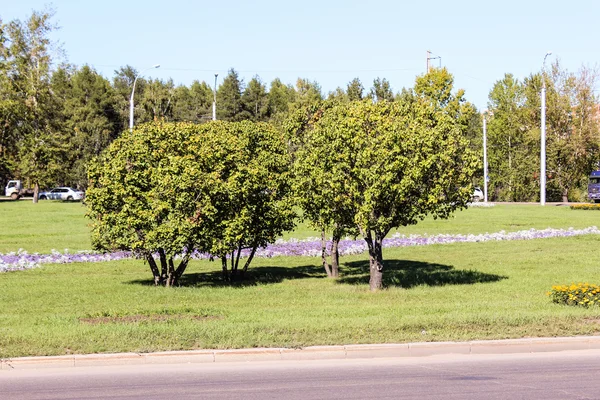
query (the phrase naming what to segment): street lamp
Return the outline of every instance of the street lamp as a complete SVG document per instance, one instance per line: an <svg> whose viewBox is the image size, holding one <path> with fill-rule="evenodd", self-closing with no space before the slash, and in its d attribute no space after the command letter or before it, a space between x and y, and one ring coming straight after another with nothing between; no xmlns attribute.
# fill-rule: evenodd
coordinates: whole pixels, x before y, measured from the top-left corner
<svg viewBox="0 0 600 400"><path fill-rule="evenodd" d="M553 53L547 52L545 55L542 68L542 79L541 102L541 151L540 158L541 158L540 165L540 205L544 207L546 200L546 103L545 65L546 58Z"/></svg>
<svg viewBox="0 0 600 400"><path fill-rule="evenodd" d="M487 153L487 111L484 111L483 116L483 151L484 173L484 202L487 203L488 201L488 176Z"/></svg>
<svg viewBox="0 0 600 400"><path fill-rule="evenodd" d="M215 74L215 79L214 92L213 109L213 113L212 117L213 121L216 121L216 98L217 84L217 80L218 74Z"/></svg>
<svg viewBox="0 0 600 400"><path fill-rule="evenodd" d="M138 79L141 74L151 69L159 68L161 64L157 64L141 72L136 75L134 80L130 99L130 131L134 130L133 129L134 123L134 98L135 86Z"/></svg>

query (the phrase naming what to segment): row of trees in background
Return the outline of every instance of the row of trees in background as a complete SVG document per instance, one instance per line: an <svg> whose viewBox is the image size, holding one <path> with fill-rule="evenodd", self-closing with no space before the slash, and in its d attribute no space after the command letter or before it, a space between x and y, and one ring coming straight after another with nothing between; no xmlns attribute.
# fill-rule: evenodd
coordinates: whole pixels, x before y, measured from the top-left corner
<svg viewBox="0 0 600 400"><path fill-rule="evenodd" d="M539 198L540 186L541 90L544 80L546 87L547 198L551 201L585 201L587 177L592 170L597 169L600 158L600 108L597 91L598 70L583 68L576 73L565 71L557 61L546 74L533 74L521 81L509 73L495 84L489 96L488 132L489 178L492 199L508 201L535 201Z"/></svg>
<svg viewBox="0 0 600 400"><path fill-rule="evenodd" d="M51 12L34 12L27 21L0 22L0 184L17 177L35 186L67 185L87 188L87 168L91 159L95 158L128 127L129 99L137 71L129 66L121 67L109 81L91 67L57 64L55 54L60 54L48 37L54 29ZM555 63L547 74L533 74L521 81L509 74L495 84L489 95L488 120L488 147L490 200L533 201L539 199L540 93L543 78L547 83L547 130L548 200L581 200L587 173L596 167L599 153L597 71L590 68L572 74ZM269 85L256 76L246 83L232 68L217 87L217 120L270 122L279 129L284 129L284 122L300 110L316 106L325 99L347 102L369 99L375 102L403 100L411 91L405 90L395 93L386 79L375 79L370 88L365 88L358 78L324 96L318 82L299 78L294 86L275 78ZM161 80L140 77L136 85L135 124L151 121L204 123L212 119L213 87L198 79L188 86ZM464 134L470 148L478 151L482 159L482 118L480 110L465 102L465 112L460 116L467 127ZM444 69L434 70L419 84L432 95L442 98L453 89L453 76ZM480 169L476 183L483 186L483 169Z"/></svg>
<svg viewBox="0 0 600 400"><path fill-rule="evenodd" d="M32 185L48 186L62 184L83 188L87 186L86 169L90 160L98 155L128 127L130 94L138 71L129 66L121 67L110 81L89 66L78 67L64 63L57 65L53 55L60 53L48 37L56 28L52 23L52 13L35 11L27 21L14 20L4 24L0 19L0 183L16 178L24 179ZM257 75L246 84L232 68L220 83L217 90L217 119L228 121L282 121L287 113L324 99L319 83L304 79L298 79L295 86L274 79L268 87ZM135 104L135 124L154 121L204 123L212 119L213 88L205 82L195 81L190 85L176 85L171 81L139 78L136 85ZM355 79L348 86L348 92L339 88L333 96L356 100L371 96L376 99L393 99L393 93L386 79L376 79L371 91L367 94L359 80Z"/></svg>

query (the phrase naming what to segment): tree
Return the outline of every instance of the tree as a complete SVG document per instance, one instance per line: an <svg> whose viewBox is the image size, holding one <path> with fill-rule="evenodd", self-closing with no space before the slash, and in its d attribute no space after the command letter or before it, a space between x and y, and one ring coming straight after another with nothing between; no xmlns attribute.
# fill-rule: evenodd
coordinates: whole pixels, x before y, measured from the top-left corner
<svg viewBox="0 0 600 400"><path fill-rule="evenodd" d="M536 193L536 164L536 159L539 159L539 147L535 145L535 136L525 123L527 119L525 104L527 99L523 84L511 74L506 74L502 80L497 81L490 93L488 106L491 116L488 126L488 155L490 175L490 186L495 193L493 197L497 200L514 201L522 201L535 199ZM532 158L532 153L537 156Z"/></svg>
<svg viewBox="0 0 600 400"><path fill-rule="evenodd" d="M360 78L354 78L347 86L347 91L346 91L349 101L358 101L363 99L364 97L363 93L364 89L362 84L359 79Z"/></svg>
<svg viewBox="0 0 600 400"><path fill-rule="evenodd" d="M317 82L304 79L298 78L296 85L296 94L294 106L297 108L302 108L308 106L312 104L316 104L323 100L320 86Z"/></svg>
<svg viewBox="0 0 600 400"><path fill-rule="evenodd" d="M88 172L89 187L86 195L88 206L87 216L92 220L92 243L96 250L128 250L147 261L152 272L155 285L175 286L186 268L190 258L205 230L205 226L192 219L189 214L193 206L188 200L199 192L180 192L173 185L173 174L181 171L190 161L185 157L186 145L192 132L192 126L160 124L146 124L136 127L133 132L125 131L122 136L111 144L101 157L91 163ZM182 254L181 262L175 266L175 258ZM155 255L159 259L161 270L157 265ZM180 186L188 182L182 179Z"/></svg>
<svg viewBox="0 0 600 400"><path fill-rule="evenodd" d="M430 102L419 98L415 103L393 102L357 102L337 104L325 112L315 124L314 132L306 137L302 151L329 174L319 173L321 177L328 176L335 178L331 197L338 196L345 197L341 202L351 214L354 223L367 244L370 262L370 289L381 289L384 266L382 251L383 240L390 230L397 227L413 224L427 215L432 215L437 218L446 218L454 210L465 206L470 198L472 176L478 166L477 158L469 149L463 135L463 127L455 117L434 108Z"/></svg>
<svg viewBox="0 0 600 400"><path fill-rule="evenodd" d="M442 110L456 120L463 128L464 135L468 139L470 148L481 155L482 151L482 127L481 118L475 106L466 100L464 90L460 89L454 92L454 78L450 72L445 68L432 68L425 74L417 77L415 83L414 91L408 91L404 88L397 98L403 97L410 102L414 101L413 96L426 100L437 110ZM483 178L483 169L477 173Z"/></svg>
<svg viewBox="0 0 600 400"><path fill-rule="evenodd" d="M552 72L550 76L543 75L537 80L532 79L525 82L534 86L527 92L532 94L537 89L541 89L540 85L534 85L543 79L547 79L547 155L548 187L552 199L552 192L556 192L556 200L568 202L571 189L578 187L581 183L597 165L599 160L600 140L599 124L596 118L595 109L598 103L598 97L595 92L599 72L588 68L582 68L577 74L564 70L558 61L552 65Z"/></svg>
<svg viewBox="0 0 600 400"><path fill-rule="evenodd" d="M138 123L161 120L168 121L172 120L174 92L175 88L172 80L164 81L157 79L146 81L143 93L138 94L137 108L140 110L138 118ZM137 83L136 90L137 92Z"/></svg>
<svg viewBox="0 0 600 400"><path fill-rule="evenodd" d="M302 210L302 215L312 226L321 231L321 251L322 263L328 277L337 278L339 274L339 255L338 246L342 236L347 233L357 234L353 219L353 206L345 190L344 183L345 176L338 168L343 168L346 154L340 147L345 145L340 141L327 141L321 130L314 129L317 121L336 104L340 102L337 97L332 100L313 105L297 112L288 119L286 126L288 138L291 144L294 162L294 189L297 203ZM332 237L330 253L331 264L327 261L326 236L327 231L332 231ZM327 152L327 156L322 155Z"/></svg>
<svg viewBox="0 0 600 400"><path fill-rule="evenodd" d="M370 93L370 98L376 101L384 101L382 100L390 101L394 101L394 96L389 82L385 78L381 79L377 77L373 82L373 86Z"/></svg>
<svg viewBox="0 0 600 400"><path fill-rule="evenodd" d="M266 121L269 116L269 100L265 85L261 81L259 77L255 76L248 84L243 92L241 100L243 105L244 110L249 119L253 121Z"/></svg>
<svg viewBox="0 0 600 400"><path fill-rule="evenodd" d="M200 83L199 81L195 80L190 87L181 85L175 88L172 115L173 121L182 122L192 122L197 123L206 122L212 119L212 113L213 91L211 87L205 82Z"/></svg>
<svg viewBox="0 0 600 400"><path fill-rule="evenodd" d="M68 138L63 137L63 133L57 123L60 109L50 89L50 68L52 59L49 50L51 43L49 36L55 26L51 24L52 11L42 12L34 11L26 23L16 20L3 27L10 45L4 50L8 57L6 61L9 71L9 90L13 103L12 111L19 112L12 117L15 124L11 129L19 129L18 148L18 175L30 180L34 185L34 201L36 203L40 185L52 184L64 168L64 159Z"/></svg>
<svg viewBox="0 0 600 400"><path fill-rule="evenodd" d="M219 87L217 91L217 119L227 121L239 121L243 119L242 90L243 92L243 81L239 79L237 72L232 67Z"/></svg>
<svg viewBox="0 0 600 400"><path fill-rule="evenodd" d="M273 128L265 124L255 124L250 122L232 123L218 121L199 125L186 123L154 123L138 126L131 132L125 131L89 169L89 188L87 192L88 216L92 221L93 246L99 250L130 250L148 262L156 285L175 286L187 267L190 258L195 251L210 253L222 260L225 279L234 279L246 271L257 248L275 240L283 231L293 227L294 214L288 196L289 177L286 172L288 164L284 143ZM238 269L240 257L245 250L250 250L244 268ZM227 270L228 255L231 262L231 271Z"/></svg>
<svg viewBox="0 0 600 400"><path fill-rule="evenodd" d="M7 26L3 24L0 18L0 182L4 182L12 178L17 168L18 160L18 145L19 141L22 137L21 132L18 128L19 116L24 114L24 104L18 97L17 89L14 85L14 81L10 76L13 70L11 55L7 46L8 38L5 33Z"/></svg>
<svg viewBox="0 0 600 400"><path fill-rule="evenodd" d="M71 171L62 179L62 183L80 187L87 187L87 165L92 158L96 157L114 140L124 128L119 112L117 95L109 82L89 66L85 66L71 73L63 68L57 70L52 77L52 86L53 92L61 101L65 120L61 124L69 137L69 158L71 165Z"/></svg>
<svg viewBox="0 0 600 400"><path fill-rule="evenodd" d="M134 81L138 73L136 69L128 65L127 65L117 70L114 71L115 75L112 84L118 96L118 107L119 108L123 126L129 126L130 106L130 100ZM140 99L143 94L146 82L141 76L137 81L135 91L136 99Z"/></svg>
<svg viewBox="0 0 600 400"><path fill-rule="evenodd" d="M294 102L295 100L296 93L294 89L291 85L284 85L279 78L275 78L271 83L268 95L269 112L271 116L275 116L281 113L286 113L289 109L290 104Z"/></svg>
<svg viewBox="0 0 600 400"><path fill-rule="evenodd" d="M334 101L340 101L345 102L343 101L348 101L348 96L344 89L340 87L337 87L336 89L328 94L327 100Z"/></svg>
<svg viewBox="0 0 600 400"><path fill-rule="evenodd" d="M417 77L414 89L415 93L422 97L430 99L433 103L435 107L444 108L448 106L452 102L460 101L464 95L464 92L460 92L456 95L453 94L453 89L454 79L453 77L446 68L432 68L425 74Z"/></svg>
<svg viewBox="0 0 600 400"><path fill-rule="evenodd" d="M225 280L235 280L243 278L257 249L275 241L284 232L294 228L295 215L291 193L291 181L287 150L282 135L268 124L244 121L225 125L224 134L217 136L222 157L213 159L211 165L219 175L219 206L215 207L221 215L217 230L213 235L210 253L220 258L222 263L223 276ZM239 264L240 258L247 250L247 258L242 269ZM229 258L229 272L227 267Z"/></svg>

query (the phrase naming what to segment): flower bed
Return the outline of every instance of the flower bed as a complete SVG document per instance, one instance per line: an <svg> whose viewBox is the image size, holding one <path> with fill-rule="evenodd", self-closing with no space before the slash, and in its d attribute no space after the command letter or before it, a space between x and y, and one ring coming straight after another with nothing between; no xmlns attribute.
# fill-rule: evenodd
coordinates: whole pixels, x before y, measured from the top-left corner
<svg viewBox="0 0 600 400"><path fill-rule="evenodd" d="M571 209L574 210L600 210L600 204L591 203L588 203L584 204L575 204L570 206Z"/></svg>
<svg viewBox="0 0 600 400"><path fill-rule="evenodd" d="M554 303L561 304L587 307L600 305L600 286L587 283L578 283L580 284L562 285L553 286L551 290L548 294Z"/></svg>
<svg viewBox="0 0 600 400"><path fill-rule="evenodd" d="M567 237L591 234L600 234L600 230L596 226L582 229L557 229L549 228L541 230L532 229L513 232L502 231L494 233L460 235L462 234L416 235L407 236L396 234L382 242L385 248L396 247L419 246L438 244L465 243L512 240L526 240L556 237ZM30 269L45 264L111 261L134 257L133 253L125 251L110 253L97 253L89 251L70 253L67 249L62 253L55 250L50 254L29 253L20 249L19 251L5 254L0 253L0 272L4 272ZM321 239L311 238L306 240L294 240L286 241L280 240L262 249L257 250L255 257L299 256L317 257L321 255ZM367 251L365 240L347 238L339 242L339 249L340 255L360 254ZM197 252L192 255L194 259L209 259L209 254Z"/></svg>

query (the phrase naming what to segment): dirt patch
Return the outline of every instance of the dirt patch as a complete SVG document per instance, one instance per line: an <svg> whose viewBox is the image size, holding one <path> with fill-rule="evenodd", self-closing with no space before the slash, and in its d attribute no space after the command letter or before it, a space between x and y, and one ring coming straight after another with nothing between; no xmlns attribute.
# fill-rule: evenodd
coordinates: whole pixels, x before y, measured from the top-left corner
<svg viewBox="0 0 600 400"><path fill-rule="evenodd" d="M221 319L224 317L218 316L208 316L186 315L164 315L157 314L153 315L138 315L116 316L109 316L95 317L81 318L78 320L82 323L93 325L115 323L131 323L154 322L163 322L177 320L194 320L201 321Z"/></svg>
<svg viewBox="0 0 600 400"><path fill-rule="evenodd" d="M595 324L600 325L600 318L584 318L583 321L586 324Z"/></svg>

